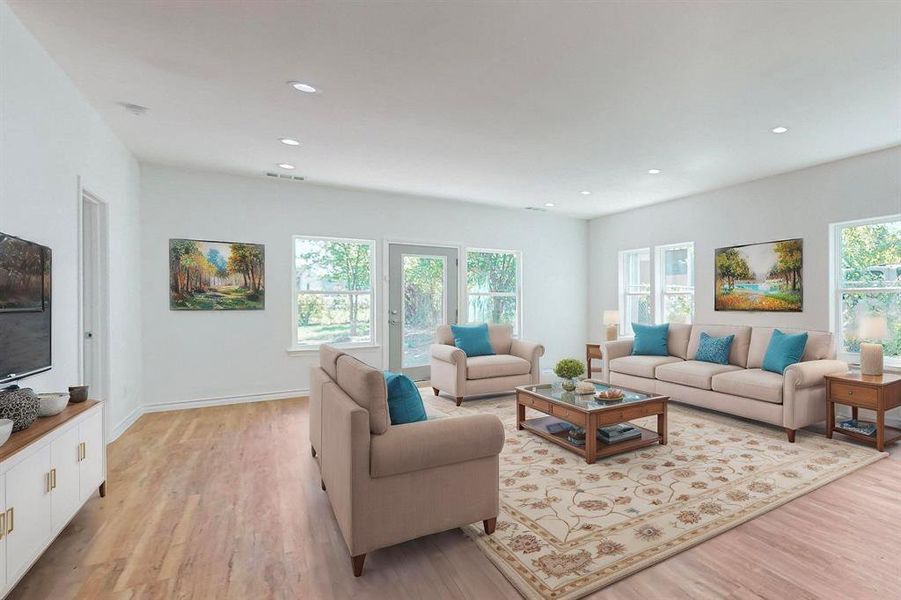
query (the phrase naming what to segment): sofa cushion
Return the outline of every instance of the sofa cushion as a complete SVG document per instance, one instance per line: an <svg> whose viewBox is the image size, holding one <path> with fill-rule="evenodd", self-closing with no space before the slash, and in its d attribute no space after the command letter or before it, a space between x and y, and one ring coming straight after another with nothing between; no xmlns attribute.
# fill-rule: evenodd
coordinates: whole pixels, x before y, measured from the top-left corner
<svg viewBox="0 0 901 600"><path fill-rule="evenodd" d="M682 359L672 356L650 356L634 355L614 359L609 362L609 371L653 379L655 376L655 371L658 366L670 363L682 362Z"/></svg>
<svg viewBox="0 0 901 600"><path fill-rule="evenodd" d="M427 420L427 414L419 391L414 382L405 374L385 371L384 375L387 386L389 417L391 425L397 425Z"/></svg>
<svg viewBox="0 0 901 600"><path fill-rule="evenodd" d="M775 373L782 374L789 365L800 362L804 352L808 337L807 332L792 334L787 334L775 328L769 343L763 361L761 369Z"/></svg>
<svg viewBox="0 0 901 600"><path fill-rule="evenodd" d="M655 374L658 380L670 382L708 390L712 389L711 380L714 375L742 369L733 365L724 365L692 360L666 364L657 367Z"/></svg>
<svg viewBox="0 0 901 600"><path fill-rule="evenodd" d="M690 324L682 323L670 323L669 327L667 343L668 354L682 359L688 359L687 351L692 327Z"/></svg>
<svg viewBox="0 0 901 600"><path fill-rule="evenodd" d="M531 363L524 359L508 354L496 354L498 355L471 357L466 358L467 379L474 380L528 374L531 370Z"/></svg>
<svg viewBox="0 0 901 600"><path fill-rule="evenodd" d="M729 364L744 368L747 364L751 332L751 327L747 326L715 325L693 325L688 347L688 357L695 357L699 346L701 332L706 332L709 336L720 337L731 335L735 336L729 352Z"/></svg>
<svg viewBox="0 0 901 600"><path fill-rule="evenodd" d="M709 335L705 332L701 332L700 336L698 349L693 359L696 360L720 364L729 364L729 351L734 339L734 335L730 335L721 337L714 337Z"/></svg>
<svg viewBox="0 0 901 600"><path fill-rule="evenodd" d="M808 338L801 361L821 360L835 358L832 332L785 328L779 327L783 333L800 333L806 331L808 334ZM747 368L761 368L774 328L766 327L752 327Z"/></svg>
<svg viewBox="0 0 901 600"><path fill-rule="evenodd" d="M712 389L719 392L774 403L783 403L783 376L756 368L717 374L712 379Z"/></svg>
<svg viewBox="0 0 901 600"><path fill-rule="evenodd" d="M511 347L513 338L512 333L512 326L508 325L499 325L489 324L488 329L490 342L495 354L509 354ZM437 327L435 335L435 343L454 346L454 336L450 325L441 325Z"/></svg>
<svg viewBox="0 0 901 600"><path fill-rule="evenodd" d="M454 337L454 345L464 351L468 357L474 357L490 355L494 355L495 353L490 342L489 333L487 324L484 323L475 325L451 325L451 329Z"/></svg>
<svg viewBox="0 0 901 600"><path fill-rule="evenodd" d="M368 365L349 355L344 354L337 359L337 384L356 404L368 411L370 422L370 431L374 434L383 434L389 427L389 415L387 399L387 386L382 372Z"/></svg>
<svg viewBox="0 0 901 600"><path fill-rule="evenodd" d="M632 351L632 355L643 355L664 356L668 356L668 334L669 324L665 323L660 325L645 325L632 322L632 328L634 333L634 337Z"/></svg>

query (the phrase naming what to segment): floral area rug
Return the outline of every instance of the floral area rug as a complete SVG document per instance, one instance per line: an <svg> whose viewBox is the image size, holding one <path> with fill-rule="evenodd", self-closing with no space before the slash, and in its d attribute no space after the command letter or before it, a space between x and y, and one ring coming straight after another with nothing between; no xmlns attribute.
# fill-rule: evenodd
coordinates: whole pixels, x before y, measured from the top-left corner
<svg viewBox="0 0 901 600"><path fill-rule="evenodd" d="M463 529L525 598L577 599L723 532L885 456L874 450L798 430L796 444L788 443L782 430L671 403L668 411L669 445L653 446L602 459L589 466L581 457L516 427L514 396L465 401L458 409L450 398L437 398L423 390L425 404L450 416L482 411L498 415L505 424L506 442L500 458L500 511L495 534L486 536L481 527L470 526ZM657 420L653 417L637 422L654 430ZM530 412L526 418L541 415Z"/></svg>

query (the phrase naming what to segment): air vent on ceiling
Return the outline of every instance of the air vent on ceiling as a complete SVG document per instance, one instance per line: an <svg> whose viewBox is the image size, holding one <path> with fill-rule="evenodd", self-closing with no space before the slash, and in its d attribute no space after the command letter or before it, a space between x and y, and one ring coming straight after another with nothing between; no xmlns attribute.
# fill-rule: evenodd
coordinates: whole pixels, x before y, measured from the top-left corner
<svg viewBox="0 0 901 600"><path fill-rule="evenodd" d="M530 207L525 207L525 210L533 211L538 212L547 212L545 208L536 207L528 206Z"/></svg>
<svg viewBox="0 0 901 600"><path fill-rule="evenodd" d="M285 174L276 173L272 172L267 172L264 174L268 177L287 180L304 181L305 178L301 176L297 176Z"/></svg>

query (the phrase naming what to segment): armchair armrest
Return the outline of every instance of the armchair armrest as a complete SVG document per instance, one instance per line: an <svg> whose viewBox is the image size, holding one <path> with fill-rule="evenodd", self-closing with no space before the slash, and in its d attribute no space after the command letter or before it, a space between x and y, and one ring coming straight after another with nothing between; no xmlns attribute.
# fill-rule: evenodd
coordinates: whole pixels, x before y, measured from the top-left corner
<svg viewBox="0 0 901 600"><path fill-rule="evenodd" d="M505 434L501 420L494 415L478 414L392 426L386 433L371 437L371 478L384 477L439 467L497 455L503 447Z"/></svg>
<svg viewBox="0 0 901 600"><path fill-rule="evenodd" d="M431 344L431 354L432 358L456 365L461 364L465 365L466 355L462 350L454 346L442 344Z"/></svg>
<svg viewBox="0 0 901 600"><path fill-rule="evenodd" d="M545 349L542 344L518 339L513 339L511 345L510 354L529 361L534 364L538 358L544 355Z"/></svg>
<svg viewBox="0 0 901 600"><path fill-rule="evenodd" d="M824 382L824 376L830 374L847 372L849 366L845 361L826 359L821 360L815 360L796 363L788 366L783 373L785 388L789 387L796 389L805 388L823 384Z"/></svg>

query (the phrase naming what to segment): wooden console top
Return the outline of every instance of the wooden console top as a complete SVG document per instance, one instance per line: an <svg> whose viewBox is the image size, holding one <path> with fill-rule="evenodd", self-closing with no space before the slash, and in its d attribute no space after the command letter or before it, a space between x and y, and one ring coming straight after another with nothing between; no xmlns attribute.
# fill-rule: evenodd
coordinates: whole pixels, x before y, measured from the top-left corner
<svg viewBox="0 0 901 600"><path fill-rule="evenodd" d="M8 440L0 448L0 461L4 460L68 421L85 412L101 402L97 400L88 400L80 403L71 403L59 414L49 417L40 417L27 429L13 433Z"/></svg>

